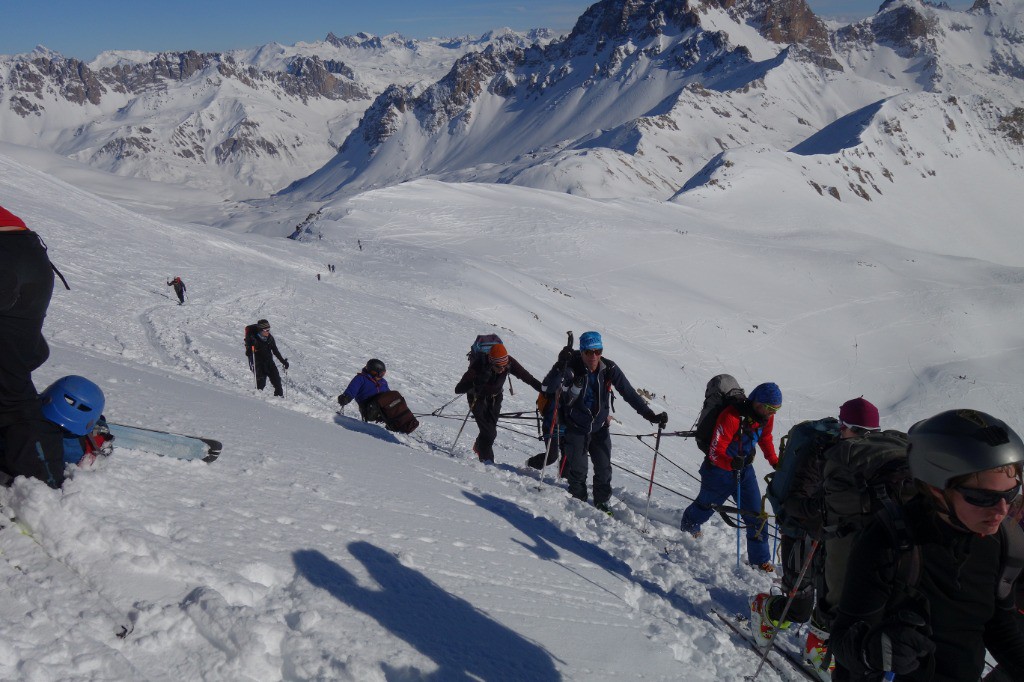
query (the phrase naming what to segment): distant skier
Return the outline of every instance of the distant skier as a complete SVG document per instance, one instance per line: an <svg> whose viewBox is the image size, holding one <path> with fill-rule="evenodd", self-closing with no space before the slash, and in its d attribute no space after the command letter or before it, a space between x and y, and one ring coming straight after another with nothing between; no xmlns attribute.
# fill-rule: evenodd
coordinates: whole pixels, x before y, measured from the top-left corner
<svg viewBox="0 0 1024 682"><path fill-rule="evenodd" d="M246 328L246 355L249 361L250 369L255 373L256 387L260 391L264 390L268 377L275 390L273 396L284 396L280 374L273 359L273 355L277 357L285 369L289 368L289 361L281 355L274 338L270 332L270 323L265 319L259 319L255 325L251 325Z"/></svg>
<svg viewBox="0 0 1024 682"><path fill-rule="evenodd" d="M22 475L39 479L54 488L60 487L64 480L63 445L60 429L42 417L40 396L32 381L32 372L44 363L50 354L42 332L43 323L53 291L54 270L42 241L21 219L0 206L0 438L3 454L0 458L0 471L12 477Z"/></svg>
<svg viewBox="0 0 1024 682"><path fill-rule="evenodd" d="M183 305L185 299L186 287L180 276L176 276L172 280L167 282L167 286L172 286L179 301L179 305Z"/></svg>
<svg viewBox="0 0 1024 682"><path fill-rule="evenodd" d="M374 398L379 394L391 390L384 376L386 372L386 367L384 362L378 359L370 359L358 375L352 379L342 394L338 395L338 402L343 409L350 401L356 400L363 421L370 422L382 422L384 418Z"/></svg>

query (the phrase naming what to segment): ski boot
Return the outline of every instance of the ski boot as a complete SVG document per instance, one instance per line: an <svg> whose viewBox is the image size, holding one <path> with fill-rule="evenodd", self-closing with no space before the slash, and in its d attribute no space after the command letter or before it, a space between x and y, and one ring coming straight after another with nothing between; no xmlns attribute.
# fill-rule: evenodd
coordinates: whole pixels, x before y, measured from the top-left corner
<svg viewBox="0 0 1024 682"><path fill-rule="evenodd" d="M770 647L775 634L780 630L787 630L790 626L790 621L785 621L780 624L769 616L768 609L773 597L766 593L759 593L750 599L750 626L752 635L758 647L764 649Z"/></svg>
<svg viewBox="0 0 1024 682"><path fill-rule="evenodd" d="M829 633L817 627L812 622L809 627L805 645L804 658L818 678L824 682L829 682L835 667L835 663L831 654L828 650L828 643Z"/></svg>

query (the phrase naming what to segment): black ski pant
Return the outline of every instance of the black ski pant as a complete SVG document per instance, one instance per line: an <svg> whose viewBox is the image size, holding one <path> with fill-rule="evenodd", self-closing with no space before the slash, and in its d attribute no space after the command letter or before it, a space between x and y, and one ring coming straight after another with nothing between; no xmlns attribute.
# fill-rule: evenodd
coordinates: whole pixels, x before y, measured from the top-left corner
<svg viewBox="0 0 1024 682"><path fill-rule="evenodd" d="M472 412L479 429L479 434L476 439L474 449L481 461L494 461L493 445L497 436L497 427L503 399L503 393L496 396L478 397L472 404Z"/></svg>
<svg viewBox="0 0 1024 682"><path fill-rule="evenodd" d="M63 483L63 439L59 428L42 417L40 400L31 375L49 357L49 349L41 331L53 290L54 274L41 241L33 231L0 232L0 450L0 469L11 477L21 475L37 478L56 488Z"/></svg>
<svg viewBox="0 0 1024 682"><path fill-rule="evenodd" d="M60 427L42 417L38 397L33 403L0 413L0 470L12 478L21 475L38 479L53 488L59 488L64 480L63 435Z"/></svg>
<svg viewBox="0 0 1024 682"><path fill-rule="evenodd" d="M797 623L806 623L810 619L814 607L815 577L822 567L823 543L819 544L811 565L804 574L803 578L797 585L797 581L811 551L813 540L810 536L796 537L782 533L781 540L782 577L781 583L783 598L773 598L768 609L768 614L773 621L779 621L790 594L797 588L785 620Z"/></svg>
<svg viewBox="0 0 1024 682"><path fill-rule="evenodd" d="M568 482L568 491L575 498L586 501L588 497L587 492L588 457L593 464L593 501L595 505L606 504L611 496L611 480L612 476L611 455L611 444L609 428L605 426L596 432L587 433L567 427L563 438L562 445L566 460L566 475Z"/></svg>
<svg viewBox="0 0 1024 682"><path fill-rule="evenodd" d="M274 389L274 396L283 396L283 390L281 378L277 367L273 360L263 360L257 359L255 363L256 381L256 386L258 390L264 390L268 377Z"/></svg>

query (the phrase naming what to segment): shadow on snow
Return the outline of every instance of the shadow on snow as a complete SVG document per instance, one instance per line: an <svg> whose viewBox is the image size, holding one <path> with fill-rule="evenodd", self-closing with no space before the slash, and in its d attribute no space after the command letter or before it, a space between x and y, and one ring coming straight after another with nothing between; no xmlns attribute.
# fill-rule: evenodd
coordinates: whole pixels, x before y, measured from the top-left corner
<svg viewBox="0 0 1024 682"><path fill-rule="evenodd" d="M293 560L299 572L313 585L325 590L340 601L371 616L386 629L435 662L439 669L427 675L419 671L382 666L388 679L409 679L443 681L520 679L542 682L561 679L552 657L545 649L492 619L468 602L450 594L420 573L403 565L391 554L367 542L353 542L348 547L351 554L365 566L370 576L380 588L362 587L351 573L316 550L300 550L293 553Z"/></svg>

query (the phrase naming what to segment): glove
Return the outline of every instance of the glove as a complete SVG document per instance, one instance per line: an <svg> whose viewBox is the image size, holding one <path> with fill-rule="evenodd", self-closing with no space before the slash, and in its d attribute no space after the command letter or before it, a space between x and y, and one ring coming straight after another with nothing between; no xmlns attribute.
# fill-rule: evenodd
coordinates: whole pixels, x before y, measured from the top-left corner
<svg viewBox="0 0 1024 682"><path fill-rule="evenodd" d="M345 394L340 394L337 399L339 404L343 407L347 405L348 403L352 401L352 397Z"/></svg>
<svg viewBox="0 0 1024 682"><path fill-rule="evenodd" d="M651 416L647 417L647 420L659 426L659 427L663 427L667 424L668 418L668 414L664 411L658 414L651 414Z"/></svg>
<svg viewBox="0 0 1024 682"><path fill-rule="evenodd" d="M247 354L248 364L251 372L255 370L254 365L254 359L252 355L251 354Z"/></svg>
<svg viewBox="0 0 1024 682"><path fill-rule="evenodd" d="M282 362L283 367L287 370L290 367L289 362L287 359L283 359Z"/></svg>
<svg viewBox="0 0 1024 682"><path fill-rule="evenodd" d="M919 614L908 611L901 611L896 622L884 623L868 631L863 640L863 658L866 665L874 671L894 672L898 675L907 675L918 669L922 661L935 652L935 644L919 628L925 627L925 621Z"/></svg>
<svg viewBox="0 0 1024 682"><path fill-rule="evenodd" d="M565 369L562 375L562 384L564 388L567 388L573 384L574 374L571 368L565 368Z"/></svg>
<svg viewBox="0 0 1024 682"><path fill-rule="evenodd" d="M731 471L741 471L746 465L746 458L741 455L736 455L731 458Z"/></svg>
<svg viewBox="0 0 1024 682"><path fill-rule="evenodd" d="M579 376L574 379L573 384L576 388L582 388L586 380L586 376Z"/></svg>
<svg viewBox="0 0 1024 682"><path fill-rule="evenodd" d="M568 361L571 357L572 353L572 348L566 345L559 353L557 359L559 363L564 363Z"/></svg>

